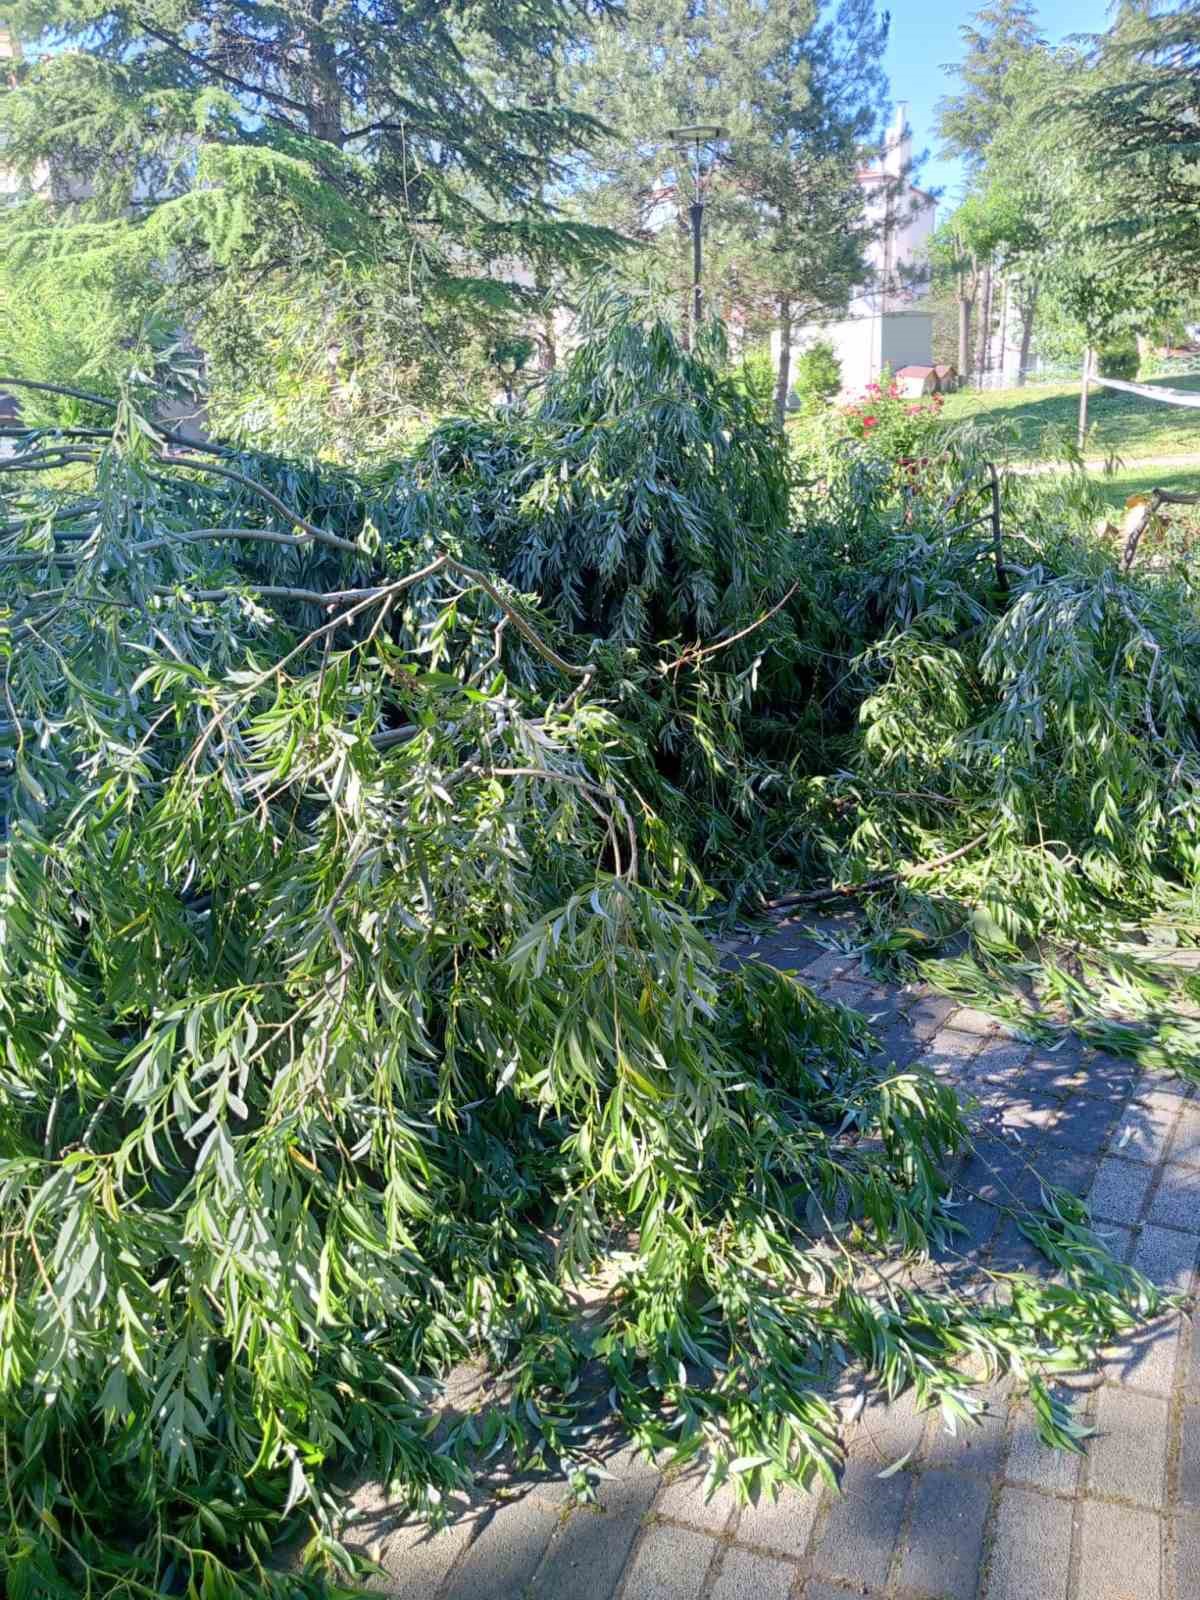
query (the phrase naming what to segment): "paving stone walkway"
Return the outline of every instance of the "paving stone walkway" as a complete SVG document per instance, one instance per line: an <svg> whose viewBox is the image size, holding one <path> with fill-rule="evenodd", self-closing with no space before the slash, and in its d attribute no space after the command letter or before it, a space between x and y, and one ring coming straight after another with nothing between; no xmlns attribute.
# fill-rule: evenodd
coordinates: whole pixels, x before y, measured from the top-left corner
<svg viewBox="0 0 1200 1600"><path fill-rule="evenodd" d="M1169 1317L1109 1354L1101 1370L1063 1383L1081 1419L1098 1430L1082 1458L1042 1448L1027 1407L1002 1387L992 1387L984 1424L950 1436L937 1413L918 1414L906 1397L889 1407L871 1401L850 1427L842 1494L792 1494L739 1511L728 1491L705 1504L698 1475L668 1479L622 1446L610 1457L597 1506L572 1509L562 1484L515 1479L437 1535L395 1517L383 1499L365 1497L359 1538L389 1574L372 1587L396 1600L978 1600L1200 1600L1200 1319ZM822 992L872 1016L888 1057L903 1065L919 1060L979 1102L982 1132L964 1183L981 1197L961 1208L971 1250L990 1266L1043 1268L1046 1264L986 1197L1014 1191L1036 1202L1039 1175L1091 1198L1094 1217L1115 1250L1167 1289L1192 1292L1200 1240L1200 1100L1175 1079L1072 1045L1046 1052L1004 1035L990 1018L927 992L880 989L857 964L785 926L741 951L797 971Z"/></svg>

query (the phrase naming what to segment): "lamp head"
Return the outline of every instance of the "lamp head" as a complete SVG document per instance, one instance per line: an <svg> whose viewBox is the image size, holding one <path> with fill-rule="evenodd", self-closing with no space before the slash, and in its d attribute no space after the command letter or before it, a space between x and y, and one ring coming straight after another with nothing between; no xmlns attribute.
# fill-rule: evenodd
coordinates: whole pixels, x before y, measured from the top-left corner
<svg viewBox="0 0 1200 1600"><path fill-rule="evenodd" d="M695 124L670 128L665 131L665 137L678 142L701 142L724 137L727 131L723 126L715 124Z"/></svg>

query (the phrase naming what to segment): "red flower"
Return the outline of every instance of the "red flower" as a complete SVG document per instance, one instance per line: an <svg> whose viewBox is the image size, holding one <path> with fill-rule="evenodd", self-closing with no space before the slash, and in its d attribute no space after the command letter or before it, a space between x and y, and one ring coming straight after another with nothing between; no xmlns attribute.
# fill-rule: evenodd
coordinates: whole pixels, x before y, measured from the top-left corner
<svg viewBox="0 0 1200 1600"><path fill-rule="evenodd" d="M866 393L874 395L878 395L881 393L880 386L874 383L866 385Z"/></svg>
<svg viewBox="0 0 1200 1600"><path fill-rule="evenodd" d="M877 425L878 419L875 415L868 415L861 418L863 428L870 428Z"/></svg>

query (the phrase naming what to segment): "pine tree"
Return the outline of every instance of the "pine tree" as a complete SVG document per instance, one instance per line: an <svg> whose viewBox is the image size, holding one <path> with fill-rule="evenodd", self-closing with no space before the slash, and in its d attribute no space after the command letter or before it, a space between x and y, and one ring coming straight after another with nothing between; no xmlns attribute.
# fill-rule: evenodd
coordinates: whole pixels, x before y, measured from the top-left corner
<svg viewBox="0 0 1200 1600"><path fill-rule="evenodd" d="M589 12L607 12L611 0L454 0L432 6L421 0L295 0L283 7L249 0L137 0L14 0L4 17L27 49L12 86L0 95L0 135L8 162L33 186L49 171L54 206L24 214L26 224L50 225L37 242L100 262L117 255L170 266L173 284L199 292L228 271L263 273L330 259L395 267L418 281L472 291L475 264L554 247L576 258L601 251L609 240L555 214L542 195L595 130L588 118L559 104L534 105L490 95L481 62L498 52L530 76L577 36Z"/></svg>
<svg viewBox="0 0 1200 1600"><path fill-rule="evenodd" d="M1200 209L1197 205L1197 175L1200 170L1200 0L1185 0L1172 11L1155 16L1147 4L1124 4L1103 43L1099 65L1104 82L1076 105L1077 137L1089 147L1096 169L1103 175L1110 202L1101 224L1106 243L1136 257L1143 267L1149 260L1163 279L1192 292L1200 259Z"/></svg>
<svg viewBox="0 0 1200 1600"><path fill-rule="evenodd" d="M580 74L581 102L615 132L582 199L587 216L641 235L659 252L685 306L691 259L685 245L692 180L685 161L664 136L672 126L701 122L723 125L727 136L704 155L706 292L710 306L733 320L748 342L775 326L840 309L866 274L863 249L871 233L856 172L887 95L879 62L887 32L871 0L849 0L822 10L815 0L722 0L700 7L679 0L640 0L621 23L602 27ZM779 397L787 397L787 354L776 377Z"/></svg>
<svg viewBox="0 0 1200 1600"><path fill-rule="evenodd" d="M966 49L962 60L943 69L959 78L961 87L957 93L943 98L938 107L938 130L945 153L963 157L969 169L977 171L997 130L1020 103L1019 90L1012 72L1044 44L1037 25L1035 7L1027 0L994 0L974 14L971 22L959 28Z"/></svg>

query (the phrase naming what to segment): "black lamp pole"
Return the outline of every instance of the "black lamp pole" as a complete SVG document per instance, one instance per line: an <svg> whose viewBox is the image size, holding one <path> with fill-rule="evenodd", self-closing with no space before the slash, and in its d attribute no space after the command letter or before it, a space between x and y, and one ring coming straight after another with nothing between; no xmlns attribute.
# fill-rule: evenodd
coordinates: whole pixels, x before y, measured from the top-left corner
<svg viewBox="0 0 1200 1600"><path fill-rule="evenodd" d="M701 324L702 308L702 237L704 209L701 145L724 136L725 130L719 124L706 125L691 125L667 130L667 137L674 143L694 145L694 199L689 209L692 237L693 271L692 301L693 305L693 330L697 332Z"/></svg>

